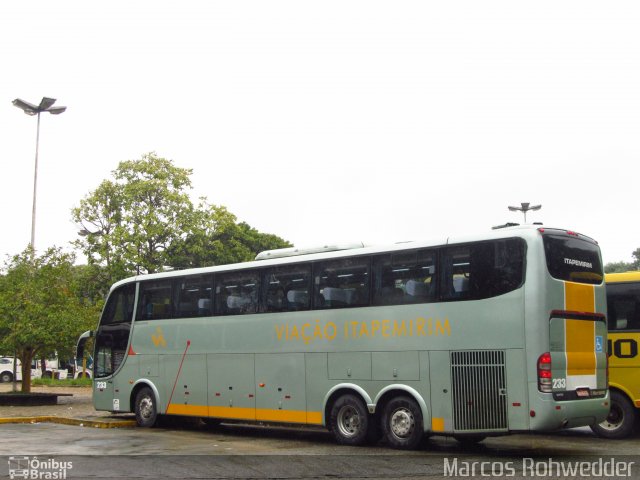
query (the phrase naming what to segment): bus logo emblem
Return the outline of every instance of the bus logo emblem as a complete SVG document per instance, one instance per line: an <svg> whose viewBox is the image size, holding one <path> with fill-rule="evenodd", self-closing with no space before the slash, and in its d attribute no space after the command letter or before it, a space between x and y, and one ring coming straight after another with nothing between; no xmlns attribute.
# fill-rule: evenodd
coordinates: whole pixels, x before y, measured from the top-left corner
<svg viewBox="0 0 640 480"><path fill-rule="evenodd" d="M166 341L163 335L163 333L160 327L157 327L156 332L156 333L151 335L152 340L155 346L157 347L159 346L166 347L167 345Z"/></svg>

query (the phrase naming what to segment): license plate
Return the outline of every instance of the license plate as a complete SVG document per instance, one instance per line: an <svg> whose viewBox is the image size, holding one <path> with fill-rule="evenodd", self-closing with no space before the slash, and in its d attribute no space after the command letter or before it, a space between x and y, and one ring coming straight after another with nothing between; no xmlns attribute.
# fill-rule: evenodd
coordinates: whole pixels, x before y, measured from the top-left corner
<svg viewBox="0 0 640 480"><path fill-rule="evenodd" d="M589 397L590 395L589 389L577 389L576 392L577 396L580 397Z"/></svg>

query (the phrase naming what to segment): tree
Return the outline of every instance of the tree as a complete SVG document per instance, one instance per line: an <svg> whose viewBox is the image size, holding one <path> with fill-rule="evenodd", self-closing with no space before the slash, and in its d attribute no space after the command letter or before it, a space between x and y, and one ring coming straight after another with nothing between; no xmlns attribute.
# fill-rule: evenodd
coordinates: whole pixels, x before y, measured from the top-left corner
<svg viewBox="0 0 640 480"><path fill-rule="evenodd" d="M631 253L635 260L629 263L621 261L619 262L612 262L605 265L605 273L618 273L627 271L640 270L640 247Z"/></svg>
<svg viewBox="0 0 640 480"><path fill-rule="evenodd" d="M195 207L188 194L191 184L192 170L176 167L172 162L149 152L139 160L121 162L113 174L113 180L105 180L72 211L73 219L80 227L80 238L74 243L86 255L90 266L101 266L110 283L132 274L153 273L168 267L180 268L228 263L252 259L260 248L280 248L291 244L274 235L262 234L245 223L237 223L237 218L224 207L209 204L205 197Z"/></svg>
<svg viewBox="0 0 640 480"><path fill-rule="evenodd" d="M95 325L99 313L96 305L80 297L77 291L78 283L73 264L74 260L73 255L64 253L58 248L50 248L41 256L36 256L32 248L28 247L22 253L11 258L5 263L4 274L0 279L0 352L16 352L22 364L22 392L30 392L31 362L37 355L43 358L56 352L63 356L69 355L79 334Z"/></svg>
<svg viewBox="0 0 640 480"><path fill-rule="evenodd" d="M127 274L153 273L168 264L166 251L190 227L193 220L193 207L186 190L191 188L190 170L177 167L170 161L150 153L143 156L141 160L121 162L114 172L114 180L106 180L92 193L80 202L80 206L72 210L73 220L81 226L81 239L74 243L86 254L90 264L104 264L112 278L121 278Z"/></svg>
<svg viewBox="0 0 640 480"><path fill-rule="evenodd" d="M289 247L293 245L276 235L261 233L244 222L237 223L237 217L222 206L211 205L203 197L195 212L197 219L192 230L186 234L185 238L175 244L170 252L173 267L182 269L242 262L253 260L259 251Z"/></svg>

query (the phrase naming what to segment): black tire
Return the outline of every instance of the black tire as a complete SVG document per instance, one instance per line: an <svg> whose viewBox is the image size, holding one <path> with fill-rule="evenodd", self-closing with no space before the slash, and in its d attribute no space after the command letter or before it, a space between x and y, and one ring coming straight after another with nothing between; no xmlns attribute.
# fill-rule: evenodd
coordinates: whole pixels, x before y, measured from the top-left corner
<svg viewBox="0 0 640 480"><path fill-rule="evenodd" d="M53 378L52 377L52 372L50 371L46 371L42 374L42 378L49 379Z"/></svg>
<svg viewBox="0 0 640 480"><path fill-rule="evenodd" d="M148 428L153 427L156 423L158 415L156 404L156 400L152 390L148 387L144 387L136 394L135 405L135 413L138 426Z"/></svg>
<svg viewBox="0 0 640 480"><path fill-rule="evenodd" d="M627 397L623 394L617 391L612 390L610 399L611 407L608 417L602 423L592 425L591 428L598 436L609 439L622 439L630 437L634 433L636 420L636 413L635 409Z"/></svg>
<svg viewBox="0 0 640 480"><path fill-rule="evenodd" d="M424 436L422 412L418 404L410 397L401 396L393 399L385 406L383 413L382 426L385 438L389 445L394 448L401 449L412 449L416 448Z"/></svg>
<svg viewBox="0 0 640 480"><path fill-rule="evenodd" d="M329 419L329 426L336 440L339 444L355 446L364 444L368 440L369 420L369 415L364 403L357 395L347 394L338 398L332 406Z"/></svg>
<svg viewBox="0 0 640 480"><path fill-rule="evenodd" d="M0 374L0 383L7 383L12 381L13 379L13 374L9 372L2 372L4 373Z"/></svg>

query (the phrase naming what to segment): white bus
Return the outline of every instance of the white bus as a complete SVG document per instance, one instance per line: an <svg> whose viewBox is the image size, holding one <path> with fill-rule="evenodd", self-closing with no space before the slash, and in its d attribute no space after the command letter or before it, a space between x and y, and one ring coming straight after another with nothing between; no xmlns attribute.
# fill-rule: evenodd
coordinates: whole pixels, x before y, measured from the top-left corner
<svg viewBox="0 0 640 480"><path fill-rule="evenodd" d="M403 243L385 247L337 246L304 251L293 249L265 252L252 262L140 276L117 282L112 288L95 335L93 400L96 409L135 413L140 426L152 426L159 415L187 415L215 422L232 420L322 425L331 430L339 443L356 445L383 437L394 448L414 448L424 435L450 435L467 442L512 432L548 431L600 423L608 415L606 302L600 249L592 238L567 230L523 226L496 230L481 235L430 242Z"/></svg>

